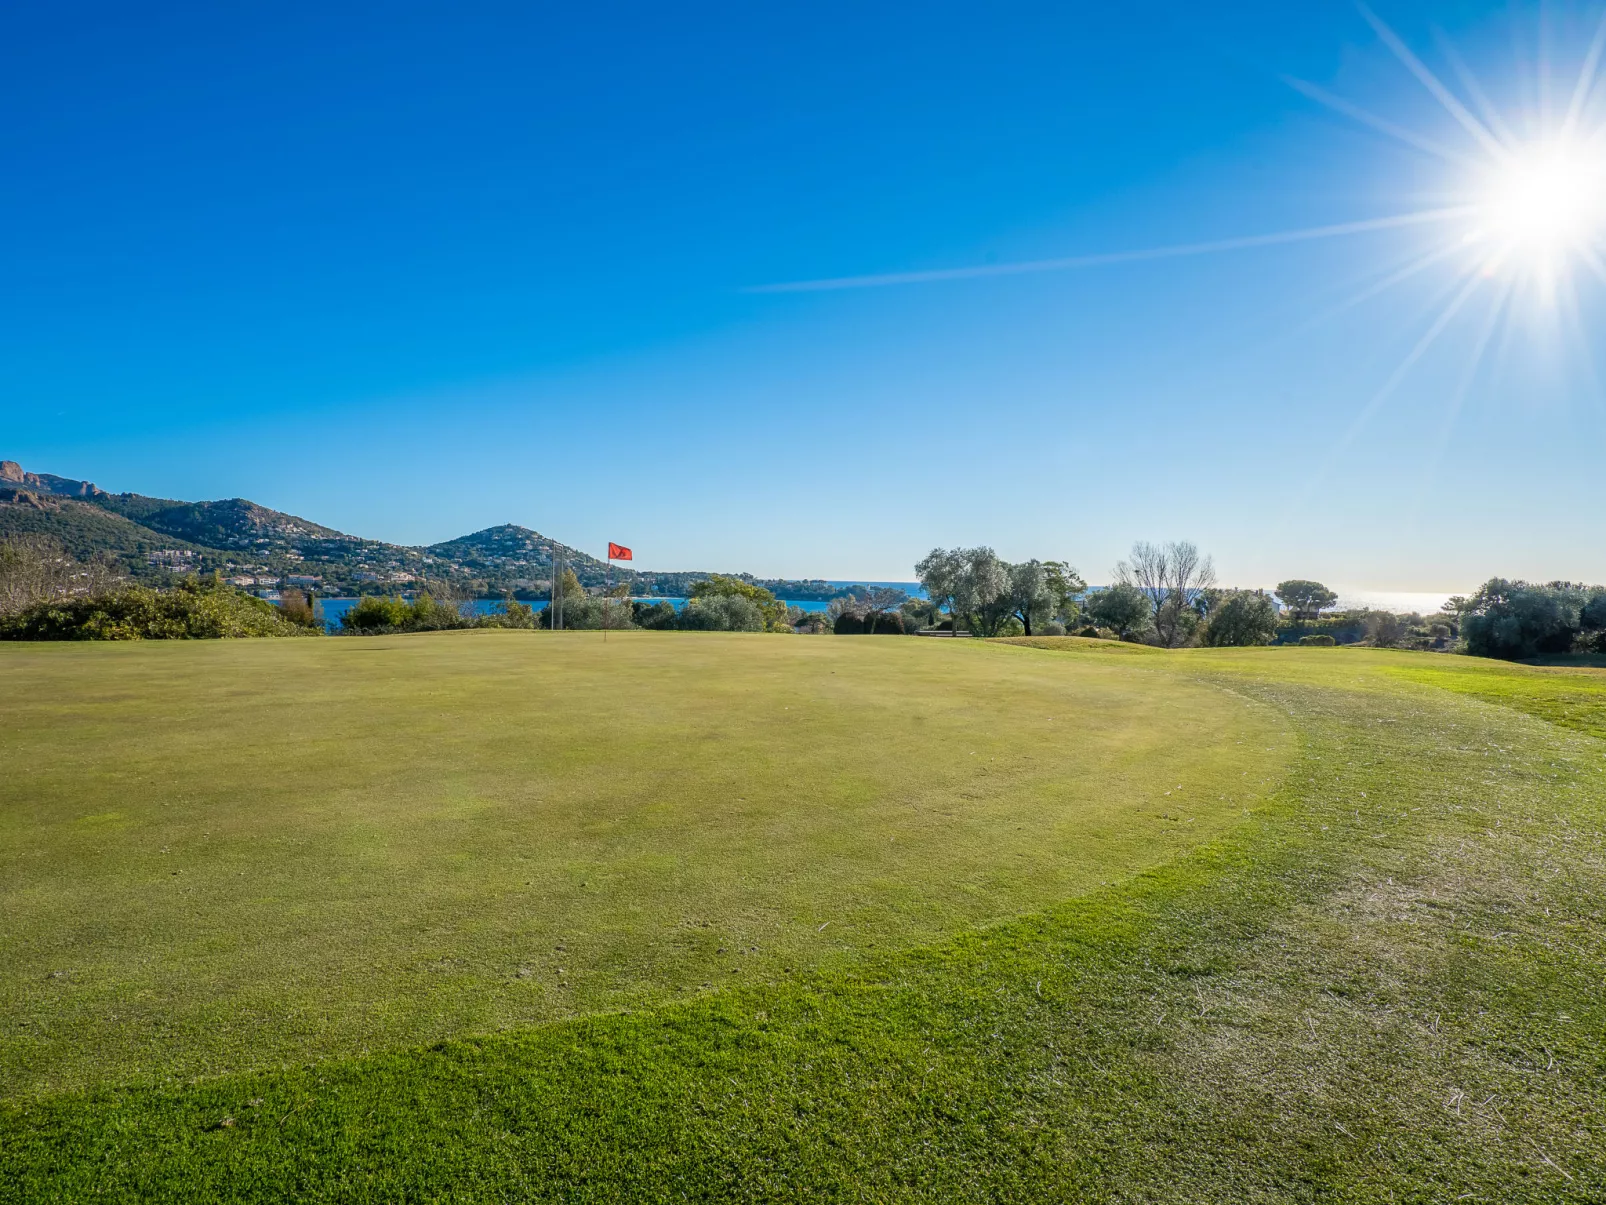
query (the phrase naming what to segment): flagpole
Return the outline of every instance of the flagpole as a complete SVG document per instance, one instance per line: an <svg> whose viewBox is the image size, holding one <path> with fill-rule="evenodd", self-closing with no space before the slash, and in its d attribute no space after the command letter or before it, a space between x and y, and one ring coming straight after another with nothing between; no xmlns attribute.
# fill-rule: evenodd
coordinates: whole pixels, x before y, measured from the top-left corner
<svg viewBox="0 0 1606 1205"><path fill-rule="evenodd" d="M606 644L611 610L611 577L612 549L611 544L608 550L604 604L603 628L604 634L603 640Z"/></svg>

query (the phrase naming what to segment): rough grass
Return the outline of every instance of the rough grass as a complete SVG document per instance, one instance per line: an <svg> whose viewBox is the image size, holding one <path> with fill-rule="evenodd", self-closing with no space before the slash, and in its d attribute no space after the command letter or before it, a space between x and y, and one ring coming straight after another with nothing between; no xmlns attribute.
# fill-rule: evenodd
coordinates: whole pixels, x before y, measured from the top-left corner
<svg viewBox="0 0 1606 1205"><path fill-rule="evenodd" d="M928 656L964 675L1046 673L1071 683L1112 671L1153 708L1172 693L1295 735L1298 745L1271 795L1202 844L1013 918L799 964L791 975L736 977L725 989L441 1044L193 1080L23 1094L0 1108L0 1198L22 1200L557 1200L1594 1201L1606 1197L1606 1052L1603 741L1574 725L1408 676L1450 662L1379 652L1294 651L1169 654L1109 667L1097 654L909 640L935 653L879 653L870 641L782 641L848 647L842 657Z"/></svg>

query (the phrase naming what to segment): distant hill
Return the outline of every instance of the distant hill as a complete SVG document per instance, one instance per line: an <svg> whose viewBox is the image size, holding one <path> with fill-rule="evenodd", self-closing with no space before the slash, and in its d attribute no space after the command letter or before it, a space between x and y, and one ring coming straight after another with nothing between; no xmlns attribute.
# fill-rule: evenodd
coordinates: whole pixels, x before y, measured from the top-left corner
<svg viewBox="0 0 1606 1205"><path fill-rule="evenodd" d="M413 588L421 581L448 581L457 589L490 594L512 592L538 598L550 588L552 547L560 549L584 586L599 586L610 576L607 563L523 526L504 524L423 548L365 539L242 499L192 502L105 491L90 482L25 470L15 461L0 461L0 536L46 536L56 539L75 557L107 556L136 578L163 580L177 573L218 571L245 584L263 584L293 576L313 579L322 593L370 593ZM708 571L641 572L615 564L610 580L628 585L634 593L684 596ZM837 591L820 581L795 582L751 578L783 597L824 598Z"/></svg>

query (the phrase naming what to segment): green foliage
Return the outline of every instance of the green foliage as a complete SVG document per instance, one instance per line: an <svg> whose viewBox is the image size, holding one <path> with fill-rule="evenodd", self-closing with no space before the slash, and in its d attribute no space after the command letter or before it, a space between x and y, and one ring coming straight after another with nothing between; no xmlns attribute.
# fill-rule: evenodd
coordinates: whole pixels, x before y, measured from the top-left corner
<svg viewBox="0 0 1606 1205"><path fill-rule="evenodd" d="M1308 635L1300 637L1297 643L1304 647L1335 647L1337 642L1333 636L1322 634Z"/></svg>
<svg viewBox="0 0 1606 1205"><path fill-rule="evenodd" d="M1403 642L1408 630L1406 620L1396 613L1387 611L1372 611L1367 622L1367 638L1373 646L1381 648L1397 647Z"/></svg>
<svg viewBox="0 0 1606 1205"><path fill-rule="evenodd" d="M1275 589L1275 594L1292 612L1292 619L1318 620L1322 611L1335 605L1338 595L1319 582L1305 579L1292 579L1279 583Z"/></svg>
<svg viewBox="0 0 1606 1205"><path fill-rule="evenodd" d="M1153 627L1153 608L1150 598L1138 586L1122 583L1092 594L1086 605L1087 615L1099 626L1114 631L1121 640L1136 640Z"/></svg>
<svg viewBox="0 0 1606 1205"><path fill-rule="evenodd" d="M771 616L750 596L743 593L707 593L692 597L679 614L677 626L684 631L756 632L776 629L769 626ZM779 616L784 619L784 605Z"/></svg>
<svg viewBox="0 0 1606 1205"><path fill-rule="evenodd" d="M677 613L673 604L662 600L654 602L636 602L632 604L632 621L638 627L649 630L673 630L677 624Z"/></svg>
<svg viewBox="0 0 1606 1205"><path fill-rule="evenodd" d="M302 627L322 629L322 623L316 615L314 603L309 595L297 589L286 588L280 591L278 610L281 617Z"/></svg>
<svg viewBox="0 0 1606 1205"><path fill-rule="evenodd" d="M1555 581L1544 585L1496 578L1486 582L1468 602L1460 626L1468 653L1479 656L1516 660L1568 653L1580 645L1579 651L1588 651L1601 628L1606 626L1606 590Z"/></svg>
<svg viewBox="0 0 1606 1205"><path fill-rule="evenodd" d="M501 612L485 616L478 617L475 623L475 627L527 630L532 630L538 627L537 616L530 605L506 598Z"/></svg>
<svg viewBox="0 0 1606 1205"><path fill-rule="evenodd" d="M0 619L0 640L104 640L201 639L319 635L320 629L296 624L282 617L272 603L202 580L167 592L134 585L91 596L65 598L42 604Z"/></svg>
<svg viewBox="0 0 1606 1205"><path fill-rule="evenodd" d="M786 623L786 605L778 600L771 591L738 578L715 574L692 585L689 602L717 598L731 598L744 599L753 605L760 617L760 630L775 631L789 631L791 626ZM745 613L740 608L712 612L732 617L740 614L745 617L740 621L746 624ZM756 630L748 627L711 628L697 627L689 630ZM699 618L694 622L701 624L704 620Z"/></svg>
<svg viewBox="0 0 1606 1205"><path fill-rule="evenodd" d="M1209 647L1270 645L1277 634L1279 616L1272 599L1262 591L1236 590L1224 592L1213 601L1208 620L1201 634L1201 642Z"/></svg>
<svg viewBox="0 0 1606 1205"><path fill-rule="evenodd" d="M341 616L342 627L351 632L372 633L405 629L411 621L413 613L412 608L406 601L395 597L365 596Z"/></svg>

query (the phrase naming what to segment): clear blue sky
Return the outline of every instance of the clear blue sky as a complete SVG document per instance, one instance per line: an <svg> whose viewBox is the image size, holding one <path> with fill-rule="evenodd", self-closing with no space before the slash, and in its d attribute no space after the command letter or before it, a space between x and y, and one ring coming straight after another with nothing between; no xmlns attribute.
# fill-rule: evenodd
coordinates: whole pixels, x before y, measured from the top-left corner
<svg viewBox="0 0 1606 1205"><path fill-rule="evenodd" d="M768 293L753 286L1109 253L1359 221L1456 203L1459 170L1317 103L1284 80L1295 76L1459 150L1475 146L1350 4L1118 5L61 5L6 6L0 32L0 456L116 489L187 498L243 496L363 535L421 544L510 520L596 550L609 538L635 545L640 566L900 579L931 545L989 543L1007 558L1066 557L1098 581L1134 539L1193 538L1236 585L1309 575L1358 589L1461 590L1493 574L1606 579L1606 407L1587 352L1601 353L1602 284L1578 272L1576 308L1535 316L1510 307L1469 374L1487 303L1471 298L1384 398L1376 398L1458 289L1456 255L1334 315L1331 310L1433 245L1421 227L1191 256L852 289ZM1380 3L1378 13L1448 81L1455 78L1435 24L1517 126L1542 100L1541 61L1569 86L1598 10L1499 3Z"/></svg>

